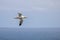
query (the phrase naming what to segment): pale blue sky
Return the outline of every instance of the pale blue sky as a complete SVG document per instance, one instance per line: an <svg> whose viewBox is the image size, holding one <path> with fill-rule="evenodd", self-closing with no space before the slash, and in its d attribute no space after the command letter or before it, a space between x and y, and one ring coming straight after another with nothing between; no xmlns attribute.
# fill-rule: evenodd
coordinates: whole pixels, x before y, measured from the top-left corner
<svg viewBox="0 0 60 40"><path fill-rule="evenodd" d="M42 28L40 27L44 28L49 27L47 28L52 27L60 27L60 0L0 0L0 27L17 27L18 28L19 27L18 22L18 20L15 20L14 17L16 17L18 12L21 11L23 15L27 16L28 18L24 20L24 21L21 27L26 28Z"/></svg>

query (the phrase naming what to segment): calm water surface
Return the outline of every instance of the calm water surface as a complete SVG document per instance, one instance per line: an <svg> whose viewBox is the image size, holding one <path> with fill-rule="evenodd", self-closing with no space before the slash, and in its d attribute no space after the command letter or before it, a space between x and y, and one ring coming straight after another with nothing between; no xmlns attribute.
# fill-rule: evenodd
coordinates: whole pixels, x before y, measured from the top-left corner
<svg viewBox="0 0 60 40"><path fill-rule="evenodd" d="M0 28L0 40L60 40L60 28Z"/></svg>

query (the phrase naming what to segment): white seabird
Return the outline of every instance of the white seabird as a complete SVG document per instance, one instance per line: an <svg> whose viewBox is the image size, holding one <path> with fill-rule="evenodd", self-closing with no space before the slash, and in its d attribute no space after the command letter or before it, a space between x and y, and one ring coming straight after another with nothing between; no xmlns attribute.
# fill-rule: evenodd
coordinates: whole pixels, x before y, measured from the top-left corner
<svg viewBox="0 0 60 40"><path fill-rule="evenodd" d="M28 17L24 16L20 13L18 13L18 16L14 19L19 19L19 26L21 26L23 22L23 18L24 19Z"/></svg>

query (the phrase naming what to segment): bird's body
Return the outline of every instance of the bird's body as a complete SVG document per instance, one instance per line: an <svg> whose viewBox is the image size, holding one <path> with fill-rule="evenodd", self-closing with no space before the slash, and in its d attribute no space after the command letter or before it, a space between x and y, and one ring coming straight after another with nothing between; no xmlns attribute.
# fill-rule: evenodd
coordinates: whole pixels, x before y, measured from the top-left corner
<svg viewBox="0 0 60 40"><path fill-rule="evenodd" d="M18 16L14 19L19 19L19 26L21 26L23 22L23 18L24 19L28 17L24 16L20 13L18 13Z"/></svg>
<svg viewBox="0 0 60 40"><path fill-rule="evenodd" d="M25 19L25 16L19 16L21 17L18 16L14 19Z"/></svg>

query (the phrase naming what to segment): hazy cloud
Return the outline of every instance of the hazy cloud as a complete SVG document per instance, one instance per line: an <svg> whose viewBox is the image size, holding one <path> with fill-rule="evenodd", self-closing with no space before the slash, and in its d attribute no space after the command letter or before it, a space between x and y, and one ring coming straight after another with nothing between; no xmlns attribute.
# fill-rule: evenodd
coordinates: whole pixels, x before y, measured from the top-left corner
<svg viewBox="0 0 60 40"><path fill-rule="evenodd" d="M0 0L0 9L17 9L15 10L19 9L23 10L21 9L38 9L36 10L44 9L49 8L47 9L52 8L60 8L60 0Z"/></svg>

